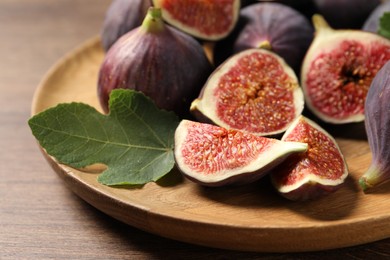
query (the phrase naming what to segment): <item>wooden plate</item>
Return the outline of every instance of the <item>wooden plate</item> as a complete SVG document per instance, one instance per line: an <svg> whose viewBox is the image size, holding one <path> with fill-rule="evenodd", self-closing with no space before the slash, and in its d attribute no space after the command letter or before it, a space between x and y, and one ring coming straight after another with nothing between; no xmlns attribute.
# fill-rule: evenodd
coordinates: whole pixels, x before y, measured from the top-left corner
<svg viewBox="0 0 390 260"><path fill-rule="evenodd" d="M253 184L239 187L205 188L192 183L182 178L178 172L173 171L159 183L150 183L142 188L136 189L111 188L97 183L97 173L85 173L59 164L44 152L43 153L53 168L73 192L98 209L119 220L148 232L170 238L195 244L227 249L266 252L292 252L321 250L351 246L365 243L390 237L390 212L389 185L384 186L374 193L365 195L358 187L357 180L368 167L371 157L369 148L365 139L352 139L345 135L349 131L342 130L344 137L336 137L348 163L350 174L345 186L335 193L325 198L310 202L290 202L278 195L271 186L267 178ZM63 102L79 101L90 104L99 109L96 91L98 70L104 56L98 38L94 38L71 52L58 62L48 73L36 91L32 107L32 115Z"/></svg>

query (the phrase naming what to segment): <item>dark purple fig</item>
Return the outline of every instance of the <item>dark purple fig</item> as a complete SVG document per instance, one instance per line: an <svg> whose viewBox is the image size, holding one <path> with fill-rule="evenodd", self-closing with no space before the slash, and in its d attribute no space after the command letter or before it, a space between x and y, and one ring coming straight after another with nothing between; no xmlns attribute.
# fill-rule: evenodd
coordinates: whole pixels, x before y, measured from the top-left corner
<svg viewBox="0 0 390 260"><path fill-rule="evenodd" d="M224 60L233 53L237 53L246 49L255 48L263 48L271 50L283 58L287 63L298 74L304 55L310 44L313 37L313 29L308 19L300 13L288 6L277 3L256 3L243 8L241 11L239 23L234 33L225 40L220 42L215 48L217 62ZM219 58L217 55L221 55Z"/></svg>
<svg viewBox="0 0 390 260"><path fill-rule="evenodd" d="M332 28L339 29L360 29L367 18L370 14L381 2L381 0L314 0L318 11L328 22Z"/></svg>
<svg viewBox="0 0 390 260"><path fill-rule="evenodd" d="M151 0L113 0L106 13L101 32L102 45L105 51L106 51L110 48L112 44L124 34L137 27L140 26L147 12L148 8L152 6Z"/></svg>
<svg viewBox="0 0 390 260"><path fill-rule="evenodd" d="M385 12L390 12L390 2L388 1L386 1L379 5L370 15L365 22L362 28L363 30L375 33L378 33L380 19Z"/></svg>
<svg viewBox="0 0 390 260"><path fill-rule="evenodd" d="M163 22L160 9L151 7L141 26L123 35L108 51L100 69L98 83L98 94L102 108L108 112L108 98L112 89L121 88L132 89L140 91L151 98L159 108L174 111L180 116L185 116L189 111L190 102L197 96L204 83L211 72L212 68L203 48L195 39L168 25Z"/></svg>
<svg viewBox="0 0 390 260"><path fill-rule="evenodd" d="M288 157L288 155L306 151L308 144L296 142L285 142L275 139L257 136L255 135L234 130L229 130L213 125L186 120L182 120L175 132L175 150L174 148L175 159L178 167L186 177L195 182L207 186L219 186L231 184L235 185L249 183L257 180L261 178L272 168Z"/></svg>
<svg viewBox="0 0 390 260"><path fill-rule="evenodd" d="M372 160L369 168L360 179L359 183L363 190L366 192L375 187L390 180L390 99L390 61L388 61L379 71L373 80L368 92L365 104L365 126L369 144L372 154Z"/></svg>
<svg viewBox="0 0 390 260"><path fill-rule="evenodd" d="M334 138L316 123L305 117L301 116L292 124L282 137L282 141L297 142L308 143L308 148L306 152L292 155L281 164L274 168L271 174L272 183L281 195L293 201L302 201L315 199L336 191L344 182L348 174L347 166L344 158Z"/></svg>

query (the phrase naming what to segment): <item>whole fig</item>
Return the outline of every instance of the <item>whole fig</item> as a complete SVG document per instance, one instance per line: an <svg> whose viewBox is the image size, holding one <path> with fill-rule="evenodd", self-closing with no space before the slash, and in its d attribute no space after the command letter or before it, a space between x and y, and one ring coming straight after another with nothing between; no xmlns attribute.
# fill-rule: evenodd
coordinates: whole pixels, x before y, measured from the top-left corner
<svg viewBox="0 0 390 260"><path fill-rule="evenodd" d="M242 9L240 13L240 20L234 32L227 39L220 42L215 46L216 56L215 60L218 62L225 60L228 56L250 48L265 48L270 50L282 57L287 63L290 66L294 69L295 73L299 74L301 63L308 48L313 38L313 28L307 18L297 11L290 7L279 3L269 3L263 2L250 5Z"/></svg>
<svg viewBox="0 0 390 260"><path fill-rule="evenodd" d="M325 17L325 18L333 28L340 29L360 29L364 22L370 14L381 2L381 0L313 0L318 10L319 14Z"/></svg>
<svg viewBox="0 0 390 260"><path fill-rule="evenodd" d="M148 8L152 6L151 0L113 0L106 13L105 17L101 31L101 35L102 45L106 52L116 40L120 38L120 36L141 25L144 18L147 12Z"/></svg>
<svg viewBox="0 0 390 260"><path fill-rule="evenodd" d="M390 3L389 1L385 1L387 2L384 2L375 8L374 10L367 19L364 24L362 28L363 30L368 31L375 33L378 33L379 27L379 22L382 15L386 12L390 12Z"/></svg>
<svg viewBox="0 0 390 260"><path fill-rule="evenodd" d="M369 168L360 179L359 184L365 192L376 186L377 186L390 180L390 101L390 61L388 61L378 72L373 81L368 92L365 104L365 125L369 144L372 154L372 161Z"/></svg>
<svg viewBox="0 0 390 260"><path fill-rule="evenodd" d="M98 94L103 111L108 112L108 97L112 89L119 88L126 88L140 91L151 98L159 108L174 111L180 116L186 116L189 112L190 102L196 97L212 70L212 66L206 56L204 49L195 39L168 25L163 22L160 8L151 7L141 26L125 34L111 47L106 55L99 72L98 87Z"/></svg>

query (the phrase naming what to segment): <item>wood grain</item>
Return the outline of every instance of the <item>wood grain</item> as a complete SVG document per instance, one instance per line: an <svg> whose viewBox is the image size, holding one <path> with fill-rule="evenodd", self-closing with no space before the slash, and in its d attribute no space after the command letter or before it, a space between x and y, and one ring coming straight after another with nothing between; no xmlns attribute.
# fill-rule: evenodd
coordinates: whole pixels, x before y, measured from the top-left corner
<svg viewBox="0 0 390 260"><path fill-rule="evenodd" d="M68 189L68 185L55 174L42 155L27 125L33 94L42 78L52 65L69 51L99 32L104 13L111 0L1 0L0 5L0 90L0 143L3 148L0 157L0 259L214 259L388 259L390 255L390 238L372 243L334 250L287 254L253 253L218 249L179 242L149 233L120 222L96 209L85 202Z"/></svg>
<svg viewBox="0 0 390 260"><path fill-rule="evenodd" d="M350 176L345 186L338 192L320 200L302 203L293 203L280 198L270 187L270 183L265 180L241 187L203 188L182 178L176 170L169 174L176 180L167 187L157 183L150 183L141 188L132 189L114 188L101 185L96 180L97 173L90 174L56 164L51 158L47 156L53 167L75 193L97 208L117 219L141 229L163 236L186 242L226 249L249 251L292 252L330 249L366 243L390 237L390 202L387 191L366 195L358 188L357 181L368 167L371 159L369 146L366 140L348 139L336 136L337 140L349 166ZM88 41L65 56L49 71L35 94L32 109L33 115L60 103L76 101L86 103L100 109L96 92L98 73L104 56L99 37ZM370 235L361 236L362 233Z"/></svg>

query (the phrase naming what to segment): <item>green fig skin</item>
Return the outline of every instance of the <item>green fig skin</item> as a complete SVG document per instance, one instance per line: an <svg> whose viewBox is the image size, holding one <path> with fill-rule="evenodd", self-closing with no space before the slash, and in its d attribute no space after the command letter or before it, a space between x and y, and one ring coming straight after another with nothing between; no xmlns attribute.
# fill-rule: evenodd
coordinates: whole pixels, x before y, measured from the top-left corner
<svg viewBox="0 0 390 260"><path fill-rule="evenodd" d="M378 71L368 91L368 92L365 104L365 125L368 141L372 155L372 161L370 166L366 172L361 177L359 181L360 187L366 192L390 180L390 101L390 60Z"/></svg>

